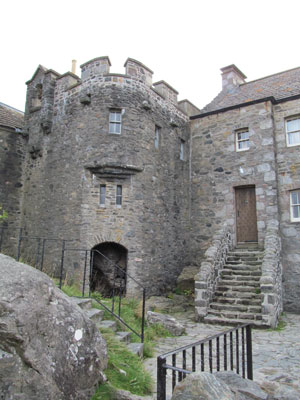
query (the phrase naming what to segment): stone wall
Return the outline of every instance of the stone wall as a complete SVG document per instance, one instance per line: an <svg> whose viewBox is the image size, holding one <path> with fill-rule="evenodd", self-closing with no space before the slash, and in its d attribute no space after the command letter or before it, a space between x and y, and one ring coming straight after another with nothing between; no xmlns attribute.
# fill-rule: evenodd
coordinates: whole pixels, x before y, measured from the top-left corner
<svg viewBox="0 0 300 400"><path fill-rule="evenodd" d="M269 219L278 219L277 188L275 149L272 105L269 101L197 119L191 121L191 198L193 227L192 231L191 254L192 259L200 259L210 244L213 234L224 222L232 230L234 241L236 241L235 212L235 188L240 186L255 185L258 238L259 245L263 247L266 224ZM236 151L236 130L248 127L250 140L250 148L246 151Z"/></svg>
<svg viewBox="0 0 300 400"><path fill-rule="evenodd" d="M280 232L282 240L282 256L284 289L284 309L288 311L295 311L300 312L300 288L299 284L300 278L300 222L291 222L290 203L290 190L300 189L300 146L287 147L285 123L286 118L299 114L300 104L300 100L295 100L279 104L274 107L274 120L276 136L277 163L278 179L278 193L280 213Z"/></svg>
<svg viewBox="0 0 300 400"><path fill-rule="evenodd" d="M195 277L195 315L197 320L202 320L207 314L209 305L214 295L217 284L220 278L220 274L226 262L227 253L232 249L233 245L232 235L229 228L224 223L224 226L216 232L212 239L212 243L205 253L204 260L201 264L200 271Z"/></svg>
<svg viewBox="0 0 300 400"><path fill-rule="evenodd" d="M20 221L22 189L23 184L22 181L22 169L24 157L24 148L25 140L21 133L15 131L15 129L5 128L0 128L0 203L8 214L8 218L4 223L10 228L9 235L17 234L16 228L20 227Z"/></svg>
<svg viewBox="0 0 300 400"><path fill-rule="evenodd" d="M187 261L188 225L189 221L188 202L189 152L185 149L184 160L180 160L180 143L184 139L186 148L189 144L188 118L177 106L165 99L137 76L110 74L98 69L98 73L87 73L90 69L84 64L84 80L71 84L67 76L56 78L53 99L53 117L51 123L51 131L46 131L41 128L42 109L27 110L26 117L29 138L24 189L23 222L28 233L78 239L82 248L90 249L102 242L113 242L121 244L128 250L128 272L149 289L148 293L158 293L170 289ZM122 111L122 134L109 134L109 114L111 109ZM79 253L77 257L70 257L69 269L80 273L81 257ZM122 185L122 207L116 205L116 185ZM106 207L100 206L100 187L106 185ZM40 71L28 85L28 103L31 89L44 73ZM155 126L159 127L159 147L154 148ZM36 153L30 152L35 143L39 149ZM53 81L46 83L44 79L43 90ZM131 67L134 60L130 60Z"/></svg>
<svg viewBox="0 0 300 400"><path fill-rule="evenodd" d="M277 220L269 221L266 229L266 233L264 245L264 256L262 264L262 275L260 281L260 288L262 296L262 323L267 326L276 327L278 322L278 319L282 311L282 300L283 296L282 289L282 276L281 253L281 242L279 234L279 224Z"/></svg>

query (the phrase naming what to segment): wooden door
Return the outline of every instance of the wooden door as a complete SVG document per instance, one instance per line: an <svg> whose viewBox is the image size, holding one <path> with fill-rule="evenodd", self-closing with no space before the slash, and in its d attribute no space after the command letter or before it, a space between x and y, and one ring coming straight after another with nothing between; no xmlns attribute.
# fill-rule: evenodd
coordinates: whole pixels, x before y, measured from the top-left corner
<svg viewBox="0 0 300 400"><path fill-rule="evenodd" d="M237 238L237 242L258 242L257 225L256 206L256 202L255 187L243 187L235 189L236 209L236 218Z"/></svg>

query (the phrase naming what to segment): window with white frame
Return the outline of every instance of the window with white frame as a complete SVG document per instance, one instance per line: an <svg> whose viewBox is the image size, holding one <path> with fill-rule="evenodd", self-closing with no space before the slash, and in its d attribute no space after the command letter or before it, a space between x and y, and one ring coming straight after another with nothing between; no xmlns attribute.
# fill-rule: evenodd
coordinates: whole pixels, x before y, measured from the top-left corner
<svg viewBox="0 0 300 400"><path fill-rule="evenodd" d="M295 190L290 192L290 205L291 221L299 221L300 223L300 188L299 190Z"/></svg>
<svg viewBox="0 0 300 400"><path fill-rule="evenodd" d="M297 117L286 119L286 134L287 146L293 146L300 145L300 116Z"/></svg>
<svg viewBox="0 0 300 400"><path fill-rule="evenodd" d="M249 150L250 147L249 132L248 128L244 128L246 129L243 129L236 131L236 151L242 151Z"/></svg>
<svg viewBox="0 0 300 400"><path fill-rule="evenodd" d="M159 148L160 134L160 127L156 126L155 127L155 132L154 145L157 150Z"/></svg>
<svg viewBox="0 0 300 400"><path fill-rule="evenodd" d="M117 134L121 134L122 115L122 114L121 110L110 110L109 117L109 133Z"/></svg>
<svg viewBox="0 0 300 400"><path fill-rule="evenodd" d="M106 186L105 184L101 184L100 187L100 206L104 207L105 206L106 194Z"/></svg>
<svg viewBox="0 0 300 400"><path fill-rule="evenodd" d="M182 139L180 139L180 160L184 160L185 158L185 141Z"/></svg>
<svg viewBox="0 0 300 400"><path fill-rule="evenodd" d="M119 207L121 207L122 203L122 185L117 185L116 190L116 205Z"/></svg>

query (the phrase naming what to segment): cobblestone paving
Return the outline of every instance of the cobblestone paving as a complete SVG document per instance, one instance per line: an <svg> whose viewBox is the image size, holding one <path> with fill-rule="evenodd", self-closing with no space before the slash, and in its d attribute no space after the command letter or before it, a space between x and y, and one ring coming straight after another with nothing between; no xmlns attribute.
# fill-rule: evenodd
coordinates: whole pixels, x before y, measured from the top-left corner
<svg viewBox="0 0 300 400"><path fill-rule="evenodd" d="M296 398L300 399L300 315L288 313L281 319L287 324L282 331L255 329L252 331L253 353L254 381L272 390L279 390L279 385L283 394L282 398L292 399ZM218 325L211 325L193 322L193 311L182 314L174 314L175 318L185 326L187 335L185 336L161 339L155 349L155 356L189 344L231 328ZM156 357L145 360L145 367L151 374L155 382L155 392L156 390ZM293 389L293 395L288 395L290 389ZM156 393L153 393L152 399L156 399ZM170 398L170 389L169 392L167 398ZM299 394L295 397L295 391Z"/></svg>

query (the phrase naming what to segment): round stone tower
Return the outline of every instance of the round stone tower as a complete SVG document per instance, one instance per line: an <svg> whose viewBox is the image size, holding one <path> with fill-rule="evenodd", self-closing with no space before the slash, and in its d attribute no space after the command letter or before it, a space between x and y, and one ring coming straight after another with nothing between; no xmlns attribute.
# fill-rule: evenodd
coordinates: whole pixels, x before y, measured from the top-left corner
<svg viewBox="0 0 300 400"><path fill-rule="evenodd" d="M99 57L81 65L81 78L70 72L62 75L40 66L29 82L25 117L26 129L29 135L26 160L22 217L27 234L54 238L77 239L68 247L84 249L102 248L116 262L120 261L124 269L139 282L148 288L148 293L160 293L172 288L187 259L188 255L186 250L189 201L189 150L188 118L183 104L177 104L177 91L163 81L152 84L152 71L140 62L128 58L125 64L125 74L109 74L110 62L109 57ZM68 274L82 276L82 256L74 252L70 258ZM109 289L110 271L102 260L98 258L94 266L97 271L94 278L104 275ZM53 246L52 261L58 265L60 252L55 252ZM134 291L134 287L127 281L126 293Z"/></svg>

